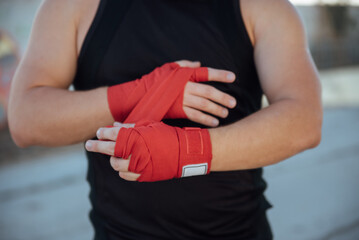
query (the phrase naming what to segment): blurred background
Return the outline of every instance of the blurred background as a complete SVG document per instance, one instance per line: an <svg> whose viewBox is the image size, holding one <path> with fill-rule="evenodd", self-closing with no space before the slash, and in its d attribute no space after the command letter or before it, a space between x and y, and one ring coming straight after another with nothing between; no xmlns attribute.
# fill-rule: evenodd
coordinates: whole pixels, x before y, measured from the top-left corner
<svg viewBox="0 0 359 240"><path fill-rule="evenodd" d="M359 240L359 45L359 1L339 0L326 1L304 0L293 1L302 17L306 27L311 51L319 70L323 89L323 101L325 109L322 142L316 149L307 151L279 164L265 168L265 177L269 186L265 194L274 207L268 211L275 239L308 240L312 239L329 240L337 239L344 240ZM87 216L90 206L88 199L89 186L85 180L87 165L82 144L67 147L55 148L32 147L25 149L17 148L10 137L6 121L6 108L10 82L17 65L26 48L33 19L42 0L0 0L0 240L31 240L76 239L80 240L91 239L93 232Z"/></svg>

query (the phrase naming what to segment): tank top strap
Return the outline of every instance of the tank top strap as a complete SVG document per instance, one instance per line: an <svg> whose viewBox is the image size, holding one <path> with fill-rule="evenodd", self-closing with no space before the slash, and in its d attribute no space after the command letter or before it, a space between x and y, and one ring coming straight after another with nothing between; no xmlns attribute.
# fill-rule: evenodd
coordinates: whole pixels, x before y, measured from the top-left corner
<svg viewBox="0 0 359 240"><path fill-rule="evenodd" d="M132 2L131 0L100 0L99 7L82 46L78 60L78 66L74 84L83 86L86 84L78 81L86 81L86 83L94 83L94 81L105 54L114 36L129 8Z"/></svg>

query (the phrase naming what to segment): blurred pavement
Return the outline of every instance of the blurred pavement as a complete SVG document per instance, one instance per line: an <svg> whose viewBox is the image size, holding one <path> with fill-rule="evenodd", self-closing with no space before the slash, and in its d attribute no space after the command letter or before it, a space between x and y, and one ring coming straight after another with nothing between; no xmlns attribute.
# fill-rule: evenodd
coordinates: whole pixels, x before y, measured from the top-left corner
<svg viewBox="0 0 359 240"><path fill-rule="evenodd" d="M80 149L62 154L55 154L33 159L26 159L26 162L21 162L6 166L0 169L0 240L54 240L67 239L80 240L91 239L93 234L87 215L90 207L88 196L89 188L85 180L86 168L86 160L83 151Z"/></svg>

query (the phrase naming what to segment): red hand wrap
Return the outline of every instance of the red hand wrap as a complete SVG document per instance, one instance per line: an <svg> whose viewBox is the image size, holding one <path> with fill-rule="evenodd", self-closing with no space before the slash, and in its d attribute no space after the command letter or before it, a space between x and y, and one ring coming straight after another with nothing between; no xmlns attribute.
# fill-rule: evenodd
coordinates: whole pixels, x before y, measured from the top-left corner
<svg viewBox="0 0 359 240"><path fill-rule="evenodd" d="M183 68L179 71L185 71L189 73L192 72L191 76L190 74L190 79L186 81L186 75L181 78L181 75L176 76L181 79L173 80L179 83L172 87L178 88L174 90L173 94L178 94L174 102L171 106L167 112L164 117L165 119L186 118L188 118L187 117L183 110L183 102L184 88L187 81L198 82L203 82L208 81L208 70L205 66L200 68L195 68L197 69L189 68Z"/></svg>
<svg viewBox="0 0 359 240"><path fill-rule="evenodd" d="M127 159L131 153L131 158L129 167L129 171L141 174L139 181L157 181L183 177L208 174L211 166L212 152L210 137L208 130L197 128L186 128L182 129L177 127L172 127L162 123L152 123L146 126L138 126L134 128L121 128L118 135L115 150L115 156Z"/></svg>
<svg viewBox="0 0 359 240"><path fill-rule="evenodd" d="M108 88L108 101L110 110L115 120L122 122L135 122L141 119L146 119L155 121L159 121L165 118L187 118L183 110L183 96L185 84L189 81L199 82L208 81L208 69L203 67L201 68L193 68L181 67L176 63L167 63L148 74L137 80L113 86Z"/></svg>
<svg viewBox="0 0 359 240"><path fill-rule="evenodd" d="M187 118L183 110L183 96L185 84L189 81L199 82L204 81L208 81L208 68L181 68L176 62L164 65L138 80L108 88L108 99L111 112L115 120L130 123L136 123L136 128L121 128L118 134L115 149L115 156L126 159L131 155L129 171L142 174L137 181L157 181L188 176L199 175L203 175L209 173L212 156L211 143L208 130L196 128L187 128L183 129L166 125L162 123L148 123L148 120L155 121L161 121L163 117L170 118Z"/></svg>

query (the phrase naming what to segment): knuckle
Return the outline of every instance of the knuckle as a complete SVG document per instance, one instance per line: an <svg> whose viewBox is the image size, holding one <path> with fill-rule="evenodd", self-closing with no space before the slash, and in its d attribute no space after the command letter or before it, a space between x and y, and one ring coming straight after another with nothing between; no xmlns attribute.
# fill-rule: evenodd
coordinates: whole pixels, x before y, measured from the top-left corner
<svg viewBox="0 0 359 240"><path fill-rule="evenodd" d="M201 114L202 115L199 111L191 111L191 113L189 119L195 122L203 123L202 122Z"/></svg>
<svg viewBox="0 0 359 240"><path fill-rule="evenodd" d="M191 113L189 119L195 122L205 125L209 126L213 126L213 122L212 117L201 112L194 110L196 111L191 111Z"/></svg>
<svg viewBox="0 0 359 240"><path fill-rule="evenodd" d="M227 105L227 104L229 101L229 97L225 94L222 93L219 99L220 103L223 105Z"/></svg>
<svg viewBox="0 0 359 240"><path fill-rule="evenodd" d="M221 78L221 70L215 69L213 71L213 77L217 80L215 81L219 81Z"/></svg>
<svg viewBox="0 0 359 240"><path fill-rule="evenodd" d="M199 120L201 119L201 113L197 111L193 111L191 115L192 115L193 119L198 121Z"/></svg>
<svg viewBox="0 0 359 240"><path fill-rule="evenodd" d="M214 91L214 87L210 86L205 86L204 90L204 94L207 96L212 96Z"/></svg>
<svg viewBox="0 0 359 240"><path fill-rule="evenodd" d="M222 98L222 102L223 101L229 102L231 98L231 96L227 94L223 94Z"/></svg>
<svg viewBox="0 0 359 240"><path fill-rule="evenodd" d="M213 124L213 120L210 119L212 118L206 118L204 122L204 124L208 126L212 126Z"/></svg>
<svg viewBox="0 0 359 240"><path fill-rule="evenodd" d="M227 71L223 71L223 69L220 73L220 78L223 79L227 79L227 76L229 72Z"/></svg>
<svg viewBox="0 0 359 240"><path fill-rule="evenodd" d="M220 91L218 91L215 97L216 101L217 102L221 104L222 105L226 105L227 101L228 101L228 97L227 94L224 93Z"/></svg>
<svg viewBox="0 0 359 240"><path fill-rule="evenodd" d="M191 120L193 119L193 112L191 111L186 107L184 107L183 110L187 117Z"/></svg>
<svg viewBox="0 0 359 240"><path fill-rule="evenodd" d="M183 93L184 95L184 96L193 92L197 91L198 88L197 87L196 83L194 83L190 81L188 81L185 86L184 89Z"/></svg>
<svg viewBox="0 0 359 240"><path fill-rule="evenodd" d="M116 128L112 128L112 130L110 132L110 137L111 139L115 139L117 135L118 130Z"/></svg>
<svg viewBox="0 0 359 240"><path fill-rule="evenodd" d="M213 113L218 116L218 115L222 116L224 111L224 108L221 107L217 105L213 106Z"/></svg>
<svg viewBox="0 0 359 240"><path fill-rule="evenodd" d="M199 94L201 93L203 89L202 88L203 84L198 83L194 82L188 82L188 92L191 93Z"/></svg>
<svg viewBox="0 0 359 240"><path fill-rule="evenodd" d="M210 120L211 117L205 114L200 114L199 119L200 122L206 124L211 121Z"/></svg>
<svg viewBox="0 0 359 240"><path fill-rule="evenodd" d="M92 141L92 148L93 150L98 151L99 150L99 146L97 141Z"/></svg>
<svg viewBox="0 0 359 240"><path fill-rule="evenodd" d="M209 100L207 102L207 106L206 111L212 114L219 114L217 113L221 112L221 108L223 107L221 107L215 103Z"/></svg>
<svg viewBox="0 0 359 240"><path fill-rule="evenodd" d="M116 142L112 141L111 141L109 142L108 143L108 155L115 156L115 152Z"/></svg>
<svg viewBox="0 0 359 240"><path fill-rule="evenodd" d="M208 101L206 99L202 98L201 97L198 101L199 107L202 109L204 109L208 107Z"/></svg>

